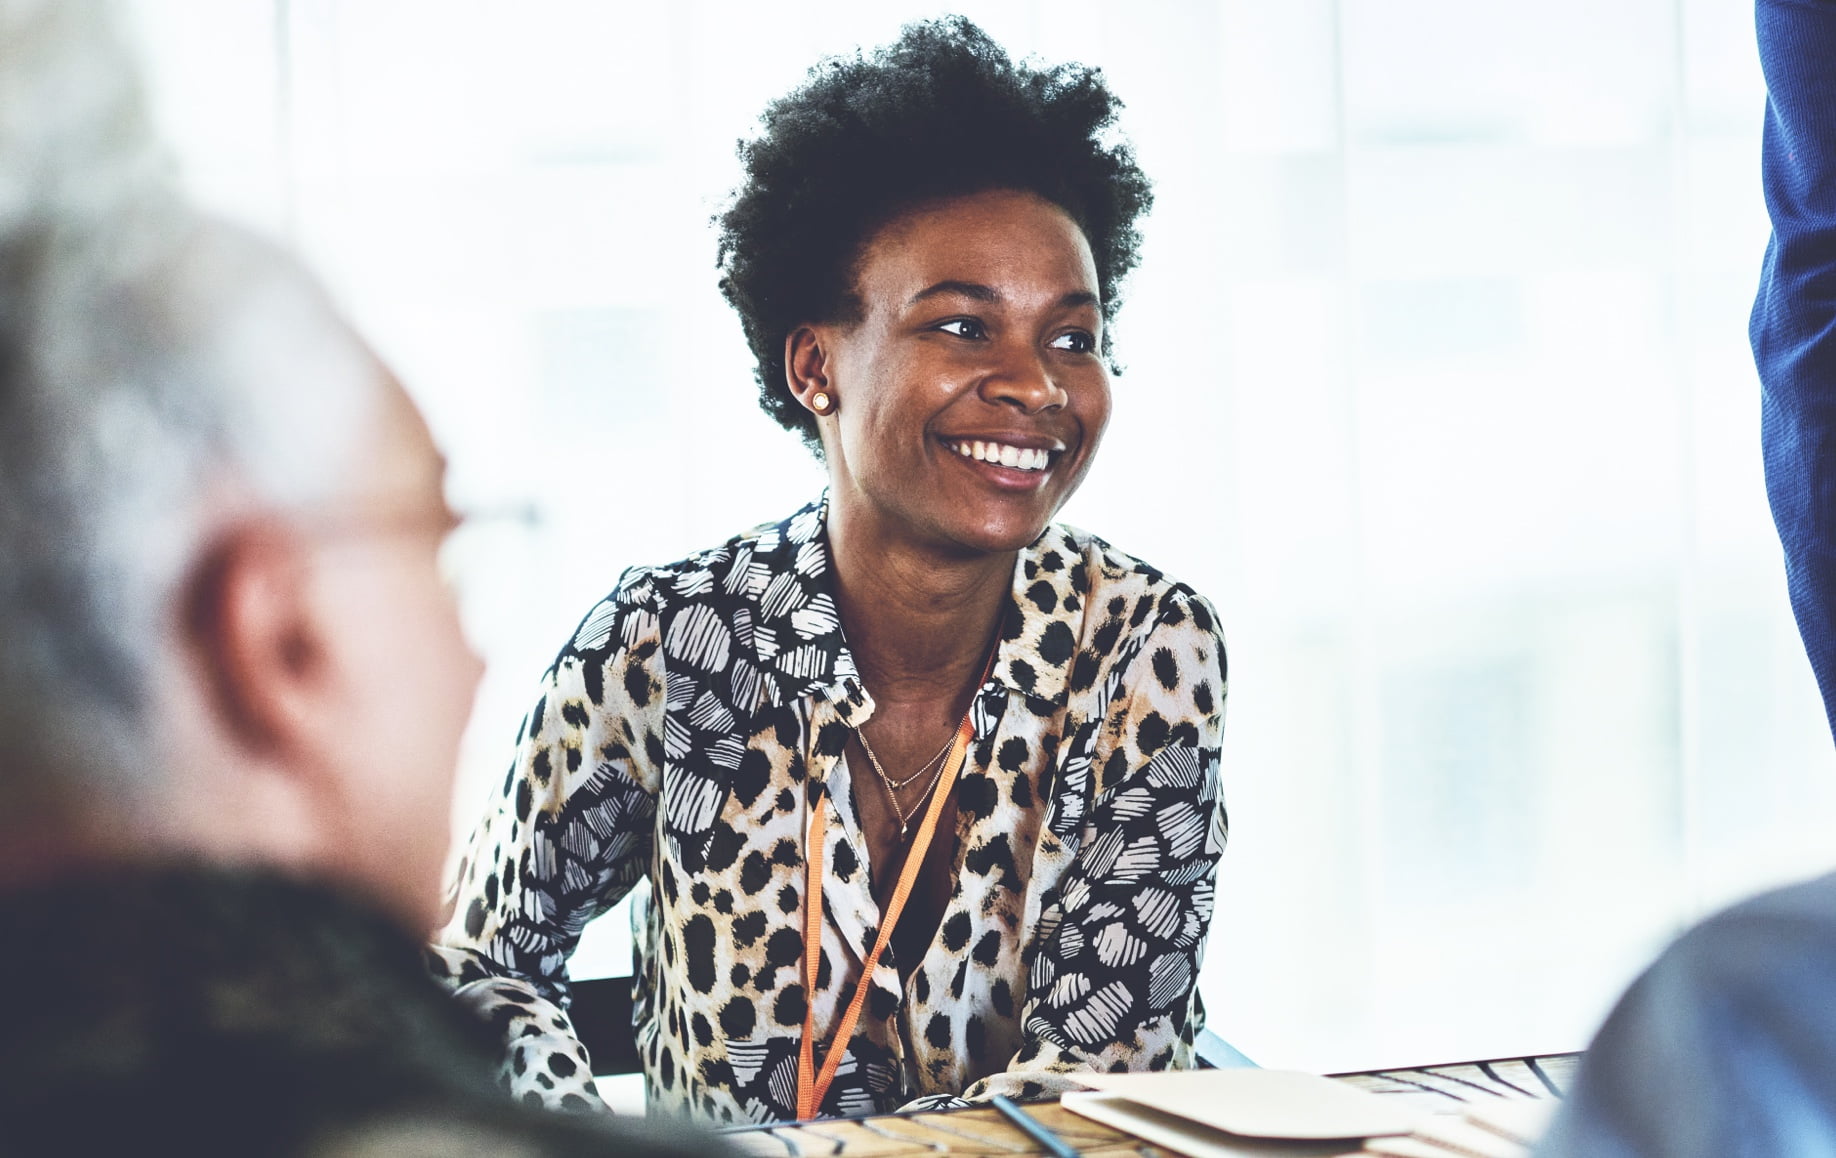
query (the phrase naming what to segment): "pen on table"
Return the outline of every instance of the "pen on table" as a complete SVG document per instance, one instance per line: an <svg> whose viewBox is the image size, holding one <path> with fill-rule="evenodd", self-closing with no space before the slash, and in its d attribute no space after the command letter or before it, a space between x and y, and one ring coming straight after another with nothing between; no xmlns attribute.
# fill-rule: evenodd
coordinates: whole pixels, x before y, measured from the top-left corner
<svg viewBox="0 0 1836 1158"><path fill-rule="evenodd" d="M1042 1146L1055 1158L1079 1158L1079 1153L1048 1128L1010 1099L1001 1095L991 1097L991 1103L1000 1113L1031 1138Z"/></svg>

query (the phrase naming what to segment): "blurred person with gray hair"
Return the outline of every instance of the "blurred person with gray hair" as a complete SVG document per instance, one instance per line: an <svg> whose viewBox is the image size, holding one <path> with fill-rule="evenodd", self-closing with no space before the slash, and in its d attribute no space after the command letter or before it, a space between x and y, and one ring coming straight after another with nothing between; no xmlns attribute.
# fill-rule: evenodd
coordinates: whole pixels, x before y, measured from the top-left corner
<svg viewBox="0 0 1836 1158"><path fill-rule="evenodd" d="M113 1153L133 1147L211 1154L515 1154L708 1153L712 1147L605 1120L543 1114L508 1102L493 1082L491 1033L424 974L419 950L437 918L457 749L480 672L436 563L441 543L461 522L443 497L444 463L416 407L300 266L263 242L189 211L165 190L127 60L100 4L0 0L0 932L0 987L9 1007L0 1035L0 1149L7 1153Z"/></svg>

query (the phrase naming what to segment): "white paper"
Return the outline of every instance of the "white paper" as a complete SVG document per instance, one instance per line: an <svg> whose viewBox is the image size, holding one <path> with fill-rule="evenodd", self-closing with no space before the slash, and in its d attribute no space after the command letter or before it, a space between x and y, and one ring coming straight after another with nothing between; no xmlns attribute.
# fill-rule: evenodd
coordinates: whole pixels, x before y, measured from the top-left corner
<svg viewBox="0 0 1836 1158"><path fill-rule="evenodd" d="M1359 1142L1341 1139L1332 1141L1251 1139L1235 1136L1132 1101L1119 1094L1104 1091L1072 1092L1065 1093L1060 1102L1065 1109L1129 1134L1149 1144L1193 1158L1333 1158L1358 1149Z"/></svg>
<svg viewBox="0 0 1836 1158"><path fill-rule="evenodd" d="M1411 1133L1427 1115L1411 1106L1329 1078L1299 1072L1246 1068L1139 1073L1078 1075L1078 1081L1138 1104L1243 1138L1303 1140L1358 1139Z"/></svg>

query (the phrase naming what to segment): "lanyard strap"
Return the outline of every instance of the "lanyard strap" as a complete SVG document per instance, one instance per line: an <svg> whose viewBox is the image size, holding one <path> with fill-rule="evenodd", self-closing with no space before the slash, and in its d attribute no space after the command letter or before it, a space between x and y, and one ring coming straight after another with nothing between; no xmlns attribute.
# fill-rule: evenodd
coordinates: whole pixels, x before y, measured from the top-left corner
<svg viewBox="0 0 1836 1158"><path fill-rule="evenodd" d="M821 887L824 870L827 799L814 808L806 854L806 887L804 906L803 980L806 1009L798 1065L798 1119L814 1119L846 1051L879 959L891 937L927 853L940 814L974 737L970 715L964 715L940 775L941 779L912 842L873 947L866 958L851 1001L835 1032L820 1074L815 1073L814 1059L816 987L819 972L822 919Z"/></svg>

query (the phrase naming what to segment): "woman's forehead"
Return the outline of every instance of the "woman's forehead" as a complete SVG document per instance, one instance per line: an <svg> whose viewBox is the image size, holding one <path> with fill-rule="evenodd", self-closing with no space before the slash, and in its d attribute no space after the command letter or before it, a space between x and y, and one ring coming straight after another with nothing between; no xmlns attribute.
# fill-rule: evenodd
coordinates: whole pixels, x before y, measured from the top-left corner
<svg viewBox="0 0 1836 1158"><path fill-rule="evenodd" d="M857 267L857 288L870 301L902 308L931 287L947 285L986 287L1002 298L1044 296L1057 300L1071 294L1098 294L1098 280L1090 247L1080 227L1064 209L1029 191L995 190L928 203L901 214L869 238Z"/></svg>

